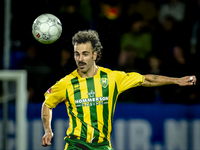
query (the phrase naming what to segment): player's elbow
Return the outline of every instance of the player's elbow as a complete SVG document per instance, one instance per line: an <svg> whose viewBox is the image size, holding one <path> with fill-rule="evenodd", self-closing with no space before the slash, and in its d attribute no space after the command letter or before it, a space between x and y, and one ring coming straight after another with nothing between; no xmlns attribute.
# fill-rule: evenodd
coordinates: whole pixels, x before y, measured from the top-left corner
<svg viewBox="0 0 200 150"><path fill-rule="evenodd" d="M141 86L146 87L151 87L152 85L152 83L147 80L146 81L146 77L143 83L141 83Z"/></svg>
<svg viewBox="0 0 200 150"><path fill-rule="evenodd" d="M157 86L154 84L156 84L155 80L153 78L155 77L152 77L156 75L152 75L148 74L143 76L145 77L143 84L142 82L141 86L148 87Z"/></svg>

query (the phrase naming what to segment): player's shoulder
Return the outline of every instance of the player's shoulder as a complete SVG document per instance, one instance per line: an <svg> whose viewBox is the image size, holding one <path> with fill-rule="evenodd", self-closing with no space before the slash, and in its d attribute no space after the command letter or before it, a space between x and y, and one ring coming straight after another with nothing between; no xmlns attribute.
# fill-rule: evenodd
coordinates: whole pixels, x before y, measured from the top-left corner
<svg viewBox="0 0 200 150"><path fill-rule="evenodd" d="M111 77L114 77L115 79L115 77L120 75L124 73L123 71L113 70L107 68L101 67L100 66L100 70L103 72L104 72Z"/></svg>
<svg viewBox="0 0 200 150"><path fill-rule="evenodd" d="M128 72L117 70L113 70L106 68L101 68L101 70L103 70L105 72L110 76L116 79L123 77L130 76L130 77L135 76L140 76L141 74L137 72Z"/></svg>
<svg viewBox="0 0 200 150"><path fill-rule="evenodd" d="M104 72L108 74L108 73L112 72L112 70L107 68L101 67L99 65L100 71Z"/></svg>
<svg viewBox="0 0 200 150"><path fill-rule="evenodd" d="M122 73L124 71L113 70L108 68L100 67L99 66L100 70L101 71L102 71L108 74L117 73Z"/></svg>
<svg viewBox="0 0 200 150"><path fill-rule="evenodd" d="M77 75L76 74L76 70L74 70L74 71L62 78L58 81L58 82L62 84L62 83L65 84L70 82L71 80L72 79L76 77Z"/></svg>

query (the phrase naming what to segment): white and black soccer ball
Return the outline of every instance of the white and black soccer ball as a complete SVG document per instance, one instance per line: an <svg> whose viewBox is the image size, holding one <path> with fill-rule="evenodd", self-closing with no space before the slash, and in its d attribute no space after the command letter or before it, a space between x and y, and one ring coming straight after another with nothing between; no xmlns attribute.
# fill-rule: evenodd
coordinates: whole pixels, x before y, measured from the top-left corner
<svg viewBox="0 0 200 150"><path fill-rule="evenodd" d="M40 42L45 44L49 44L54 42L61 36L62 30L62 25L59 19L55 16L51 14L43 14L39 16L34 20L32 27L32 33L36 40Z"/></svg>

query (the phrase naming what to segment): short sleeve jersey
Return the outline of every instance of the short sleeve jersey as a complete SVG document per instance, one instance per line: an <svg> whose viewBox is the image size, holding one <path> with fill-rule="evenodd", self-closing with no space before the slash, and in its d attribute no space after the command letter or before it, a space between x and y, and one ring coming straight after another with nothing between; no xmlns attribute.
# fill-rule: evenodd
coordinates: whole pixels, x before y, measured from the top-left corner
<svg viewBox="0 0 200 150"><path fill-rule="evenodd" d="M70 138L72 136L87 142L90 143L100 143L106 141L110 141L111 132L112 128L112 124L115 107L118 95L124 91L131 88L141 85L142 82L144 82L144 76L134 72L128 73L123 72L119 71L113 71L107 68L99 67L98 71L96 75L90 78L83 78L78 75L77 69L70 74L63 78L50 88L45 94L45 105L51 108L55 108L60 102L64 101L66 105L69 118L69 126L66 138Z"/></svg>

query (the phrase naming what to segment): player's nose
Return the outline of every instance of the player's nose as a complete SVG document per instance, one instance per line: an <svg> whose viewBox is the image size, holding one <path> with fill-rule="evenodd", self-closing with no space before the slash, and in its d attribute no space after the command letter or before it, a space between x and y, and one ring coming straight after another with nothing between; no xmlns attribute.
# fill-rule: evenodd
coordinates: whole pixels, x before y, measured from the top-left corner
<svg viewBox="0 0 200 150"><path fill-rule="evenodd" d="M80 55L78 59L80 61L84 60L83 59L83 55Z"/></svg>

